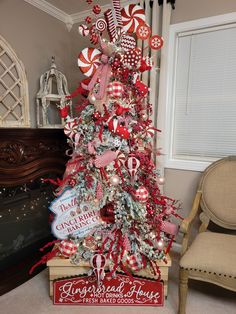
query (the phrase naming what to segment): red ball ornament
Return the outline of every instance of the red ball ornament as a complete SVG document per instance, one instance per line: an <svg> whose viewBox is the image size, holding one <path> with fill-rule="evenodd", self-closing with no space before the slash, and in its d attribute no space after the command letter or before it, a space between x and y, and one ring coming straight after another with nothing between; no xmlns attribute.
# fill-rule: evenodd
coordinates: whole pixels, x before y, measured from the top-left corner
<svg viewBox="0 0 236 314"><path fill-rule="evenodd" d="M59 111L61 118L66 118L69 112L69 106L65 106L65 107L59 109Z"/></svg>
<svg viewBox="0 0 236 314"><path fill-rule="evenodd" d="M101 9L100 5L94 5L93 10L94 13L96 14L100 14L101 10Z"/></svg>
<svg viewBox="0 0 236 314"><path fill-rule="evenodd" d="M149 194L147 189L143 186L139 187L134 193L134 196L136 200L137 200L141 203L146 203L148 200Z"/></svg>
<svg viewBox="0 0 236 314"><path fill-rule="evenodd" d="M96 110L93 114L93 119L96 120L100 119L101 117L101 113L97 111Z"/></svg>
<svg viewBox="0 0 236 314"><path fill-rule="evenodd" d="M120 57L115 57L111 65L112 71L116 71L120 66L121 68L122 63L121 62Z"/></svg>
<svg viewBox="0 0 236 314"><path fill-rule="evenodd" d="M112 81L114 82L109 83L107 88L107 92L108 96L110 96L112 98L121 98L124 92L124 85L121 83L117 81Z"/></svg>
<svg viewBox="0 0 236 314"><path fill-rule="evenodd" d="M61 241L58 247L59 250L61 254L65 257L69 257L75 254L77 250L77 246L73 241L69 240L65 240Z"/></svg>
<svg viewBox="0 0 236 314"><path fill-rule="evenodd" d="M71 178L68 183L69 183L70 186L73 187L76 185L76 179L72 178Z"/></svg>
<svg viewBox="0 0 236 314"><path fill-rule="evenodd" d="M88 15L85 19L85 22L88 24L90 24L92 20L93 19L89 16Z"/></svg>
<svg viewBox="0 0 236 314"><path fill-rule="evenodd" d="M149 215L152 215L150 216L154 215L155 211L152 209L151 209L147 211Z"/></svg>
<svg viewBox="0 0 236 314"><path fill-rule="evenodd" d="M101 219L105 222L108 223L114 223L115 221L114 207L113 203L109 203L107 204L102 208L100 210Z"/></svg>

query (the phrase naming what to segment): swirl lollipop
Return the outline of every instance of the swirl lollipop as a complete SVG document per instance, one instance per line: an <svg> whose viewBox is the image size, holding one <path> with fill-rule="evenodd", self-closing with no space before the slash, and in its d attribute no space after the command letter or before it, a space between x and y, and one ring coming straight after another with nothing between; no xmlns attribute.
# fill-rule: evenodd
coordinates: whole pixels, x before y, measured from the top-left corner
<svg viewBox="0 0 236 314"><path fill-rule="evenodd" d="M139 25L140 25L144 24L145 20L145 14L144 9L140 6L135 4L131 4L126 6L121 10L122 19L123 23L123 27L126 32L130 33L134 33Z"/></svg>
<svg viewBox="0 0 236 314"><path fill-rule="evenodd" d="M82 73L88 77L93 76L93 75L98 67L101 63L100 59L102 54L101 51L95 48L84 48L79 55L78 60L78 65Z"/></svg>
<svg viewBox="0 0 236 314"><path fill-rule="evenodd" d="M95 26L98 31L102 33L103 32L107 29L107 23L105 19L101 18L99 18L96 22Z"/></svg>

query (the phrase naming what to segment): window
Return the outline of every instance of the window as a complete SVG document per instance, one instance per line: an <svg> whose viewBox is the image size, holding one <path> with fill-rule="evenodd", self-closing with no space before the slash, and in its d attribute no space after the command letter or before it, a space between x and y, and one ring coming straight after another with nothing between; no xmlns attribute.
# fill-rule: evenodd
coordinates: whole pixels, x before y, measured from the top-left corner
<svg viewBox="0 0 236 314"><path fill-rule="evenodd" d="M14 51L4 39L0 35L0 127L30 127L29 113L28 87L25 72L23 65L16 55Z"/></svg>
<svg viewBox="0 0 236 314"><path fill-rule="evenodd" d="M167 109L166 114L166 167L190 170L204 170L211 162L228 155L236 155L236 13L172 25L170 31L169 53Z"/></svg>

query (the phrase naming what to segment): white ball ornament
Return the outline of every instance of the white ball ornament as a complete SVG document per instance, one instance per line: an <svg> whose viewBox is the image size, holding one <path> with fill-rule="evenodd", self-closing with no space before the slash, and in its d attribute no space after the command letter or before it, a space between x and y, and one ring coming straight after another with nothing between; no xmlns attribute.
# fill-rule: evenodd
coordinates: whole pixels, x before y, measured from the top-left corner
<svg viewBox="0 0 236 314"><path fill-rule="evenodd" d="M157 245L158 250L163 250L164 246L164 241L165 240L162 239L158 240Z"/></svg>
<svg viewBox="0 0 236 314"><path fill-rule="evenodd" d="M120 183L120 177L117 175L112 175L114 176L110 177L110 182L112 186L118 186Z"/></svg>
<svg viewBox="0 0 236 314"><path fill-rule="evenodd" d="M159 185L164 185L165 183L165 178L163 177L159 177L157 180Z"/></svg>
<svg viewBox="0 0 236 314"><path fill-rule="evenodd" d="M92 94L88 96L88 99L91 104L95 104L96 102L96 97Z"/></svg>

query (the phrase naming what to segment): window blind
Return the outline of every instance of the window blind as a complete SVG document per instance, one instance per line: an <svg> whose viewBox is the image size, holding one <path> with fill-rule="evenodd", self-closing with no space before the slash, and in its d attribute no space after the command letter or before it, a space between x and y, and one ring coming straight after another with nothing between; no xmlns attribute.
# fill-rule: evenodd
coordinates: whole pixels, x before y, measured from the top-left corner
<svg viewBox="0 0 236 314"><path fill-rule="evenodd" d="M174 108L172 152L172 156L176 159L199 160L206 161L212 158L216 159L229 155L236 155L236 25L231 24L227 26L207 29L184 34L179 34L177 51L176 70L174 94Z"/></svg>

